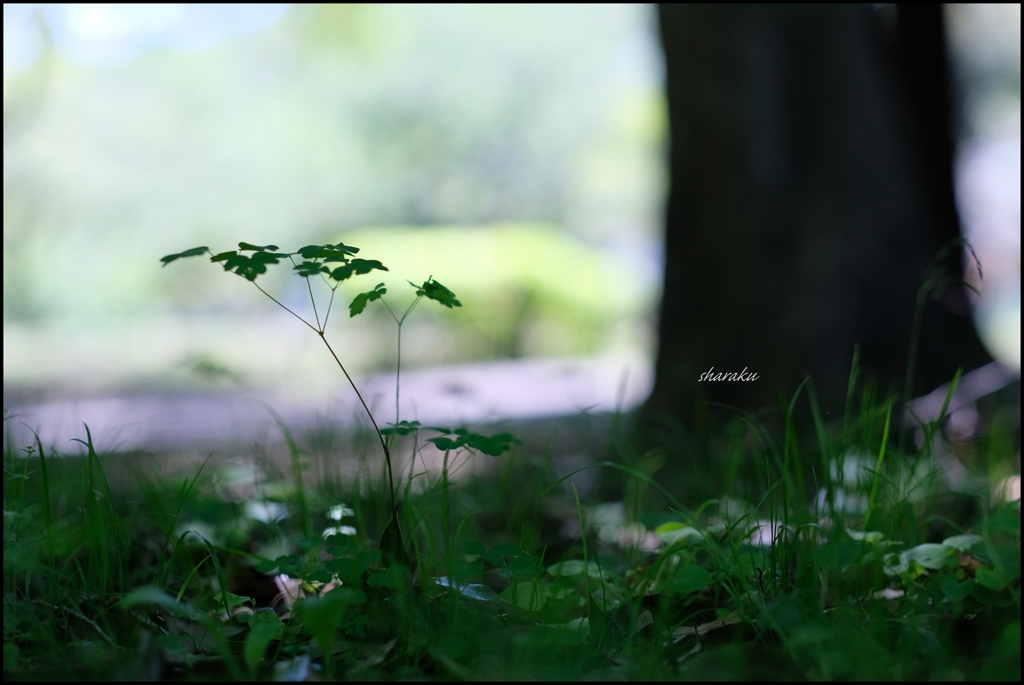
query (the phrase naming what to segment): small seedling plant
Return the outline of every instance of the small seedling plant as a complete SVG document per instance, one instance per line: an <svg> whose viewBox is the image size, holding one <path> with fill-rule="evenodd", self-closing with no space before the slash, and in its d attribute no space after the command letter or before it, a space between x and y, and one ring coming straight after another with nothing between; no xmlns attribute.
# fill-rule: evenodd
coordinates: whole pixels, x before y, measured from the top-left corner
<svg viewBox="0 0 1024 685"><path fill-rule="evenodd" d="M242 241L236 250L214 253L205 245L161 257L164 267L182 258L210 255L210 262L221 264L225 272L232 272L250 282L272 301L296 318L319 336L356 394L377 435L384 457L388 476L391 516L383 531L380 542L384 565L401 564L407 567L413 567L403 539L398 515L390 441L397 436L419 431L419 422L399 421L399 398L401 363L401 331L406 320L424 297L450 309L462 306L454 293L431 276L420 284L407 281L415 290L415 298L399 317L384 298L388 291L384 283L379 283L370 290L357 294L348 306L350 318L364 312L369 304L379 300L387 309L398 327L395 403L396 419L391 428L381 429L352 377L327 339L326 329L338 287L351 278L389 269L379 261L357 257L359 248L341 243L305 246L294 252L281 252L277 245L257 245ZM313 313L313 321L303 317L269 293L255 281L271 267L285 262L290 263L297 276L305 279ZM430 439L436 446L446 452L445 463L447 468L447 452L453 449L468 447L496 456L508 449L513 438L506 433L488 438L464 429L434 428L447 436ZM329 287L330 297L321 317L314 295L311 279L318 279ZM443 481L447 486L447 472Z"/></svg>

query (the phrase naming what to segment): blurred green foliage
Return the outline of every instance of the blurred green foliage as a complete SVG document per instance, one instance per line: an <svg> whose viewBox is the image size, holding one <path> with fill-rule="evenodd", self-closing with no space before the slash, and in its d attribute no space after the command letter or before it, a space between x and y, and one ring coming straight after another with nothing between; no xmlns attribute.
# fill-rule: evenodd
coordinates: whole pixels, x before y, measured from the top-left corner
<svg viewBox="0 0 1024 685"><path fill-rule="evenodd" d="M507 249L509 232L487 226L512 222L531 224L526 241L549 241L543 250L523 244L474 298L490 307L490 316L451 334L449 344L473 357L601 351L628 292L635 313L652 304L657 259L645 261L636 254L656 253L657 209L663 184L659 158L664 126L650 11L630 6L563 7L294 5L274 25L188 54L155 47L124 63L94 67L73 61L45 31L43 55L21 71L5 71L4 332L31 325L37 350L61 345L40 340L52 330L108 331L133 317L179 320L182 303L213 291L213 271L173 285L137 256L167 253L184 244L224 244L245 237L319 243L366 226L478 226L461 239L414 238L419 229L407 228L401 239L434 261L450 255L460 272L434 274L460 292L480 272L478 254ZM242 316L258 305L248 294L227 292L209 308ZM508 330L525 321L561 321L560 331ZM611 258L619 265L599 283L595 263ZM187 351L165 338L172 365ZM11 360L19 366L47 365L44 359ZM402 263L400 244L390 260Z"/></svg>

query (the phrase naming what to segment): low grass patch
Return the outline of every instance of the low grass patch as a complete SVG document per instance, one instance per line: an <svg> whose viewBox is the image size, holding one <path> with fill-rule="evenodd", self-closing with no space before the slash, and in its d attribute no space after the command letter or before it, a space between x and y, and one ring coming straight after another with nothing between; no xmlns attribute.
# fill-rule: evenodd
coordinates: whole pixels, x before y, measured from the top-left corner
<svg viewBox="0 0 1024 685"><path fill-rule="evenodd" d="M4 680L31 680L640 679L1020 679L1020 499L1008 503L994 481L1019 465L1019 435L994 419L986 437L950 446L937 424L924 428L919 447L900 448L891 401L853 402L842 426L793 420L793 402L777 436L746 414L714 430L719 471L735 477L702 484L709 498L679 501L658 472L626 457L593 464L583 472L559 472L557 455L517 444L508 436L452 430L427 434L408 422L391 436L406 558L386 559L382 536L392 515L390 477L370 444L358 477L342 479L309 452L301 436L286 435L291 461L285 470L256 454L245 469L214 456L185 476L138 469L130 488L113 491L106 477L111 455L96 454L90 435L66 455L47 445L4 445ZM605 502L581 487L596 468L627 484L622 501ZM970 478L954 493L945 485L942 461L953 448L971 465ZM469 459L500 459L497 475L457 476ZM444 450L440 473L419 466L425 450Z"/></svg>

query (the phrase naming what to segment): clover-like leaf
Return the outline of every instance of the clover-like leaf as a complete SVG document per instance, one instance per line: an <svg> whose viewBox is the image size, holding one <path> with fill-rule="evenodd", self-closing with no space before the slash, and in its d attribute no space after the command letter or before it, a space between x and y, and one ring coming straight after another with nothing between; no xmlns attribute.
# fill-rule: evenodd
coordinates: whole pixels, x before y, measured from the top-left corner
<svg viewBox="0 0 1024 685"><path fill-rule="evenodd" d="M330 248L328 246L322 245L311 245L300 248L297 253L305 259L311 260L320 258L320 253Z"/></svg>
<svg viewBox="0 0 1024 685"><path fill-rule="evenodd" d="M211 257L211 262L219 262L227 260L234 256L238 256L238 252L234 250L222 252L215 255Z"/></svg>
<svg viewBox="0 0 1024 685"><path fill-rule="evenodd" d="M250 257L251 260L256 263L267 264L274 264L279 263L282 255L276 255L269 252L257 252Z"/></svg>
<svg viewBox="0 0 1024 685"><path fill-rule="evenodd" d="M296 253L307 259L319 259L326 262L333 261L346 261L350 256L359 252L359 248L348 246L341 244L336 245L326 244L324 245L310 245L299 249Z"/></svg>
<svg viewBox="0 0 1024 685"><path fill-rule="evenodd" d="M525 553L516 543L502 543L492 547L489 551L489 554L501 556L512 556L521 555Z"/></svg>
<svg viewBox="0 0 1024 685"><path fill-rule="evenodd" d="M315 275L319 273L329 273L330 269L322 264L311 261L306 261L296 265L293 270L297 271L299 276L307 278Z"/></svg>
<svg viewBox="0 0 1024 685"><path fill-rule="evenodd" d="M467 433L461 437L467 446L490 456L499 456L510 449L513 442L521 442L509 433L500 433L489 437L474 433Z"/></svg>
<svg viewBox="0 0 1024 685"><path fill-rule="evenodd" d="M533 576L539 574L542 570L539 558L528 554L525 554L512 558L507 565L500 569L500 574L504 577L509 578L513 578L521 576Z"/></svg>
<svg viewBox="0 0 1024 685"><path fill-rule="evenodd" d="M361 293L356 296L350 305L350 317L353 317L363 312L368 303L380 299L387 291L383 283L379 283L373 290Z"/></svg>
<svg viewBox="0 0 1024 685"><path fill-rule="evenodd" d="M342 243L331 245L326 246L333 250L339 251L354 255L360 251L360 249L356 247L346 245Z"/></svg>
<svg viewBox="0 0 1024 685"><path fill-rule="evenodd" d="M228 257L224 264L224 271L232 271L250 281L255 281L258 275L266 272L266 264L243 255L236 254Z"/></svg>
<svg viewBox="0 0 1024 685"><path fill-rule="evenodd" d="M347 264L337 268L331 272L331 277L335 280L340 282L345 280L354 275L360 275L368 273L372 270L378 270L389 271L380 261L374 260L353 259Z"/></svg>
<svg viewBox="0 0 1024 685"><path fill-rule="evenodd" d="M224 257L224 263L223 267L225 271L233 270L242 267L246 267L251 263L250 257L236 253L224 253L220 255L216 257ZM220 258L215 261L222 261Z"/></svg>
<svg viewBox="0 0 1024 685"><path fill-rule="evenodd" d="M180 258L198 256L203 254L209 251L209 247L203 246L194 248L178 253L164 256L160 259L164 266Z"/></svg>
<svg viewBox="0 0 1024 685"><path fill-rule="evenodd" d="M464 444L461 440L444 437L428 438L428 441L432 443L440 450L445 451L454 450L464 446Z"/></svg>
<svg viewBox="0 0 1024 685"><path fill-rule="evenodd" d="M461 307L461 302L455 298L455 294L430 276L422 285L417 285L409 281L410 285L417 289L416 296L423 296L438 302L443 305L450 308Z"/></svg>
<svg viewBox="0 0 1024 685"><path fill-rule="evenodd" d="M269 250L271 251L275 251L279 250L279 247L275 245L258 246L245 242L239 242L239 249L244 250L250 250L254 251L261 252Z"/></svg>
<svg viewBox="0 0 1024 685"><path fill-rule="evenodd" d="M347 262L352 253L343 250L327 249L320 253L319 257L325 262Z"/></svg>
<svg viewBox="0 0 1024 685"><path fill-rule="evenodd" d="M381 435L388 435L395 434L404 436L419 429L422 425L417 421L409 421L403 420L396 424L392 424L392 427L386 428L381 430Z"/></svg>

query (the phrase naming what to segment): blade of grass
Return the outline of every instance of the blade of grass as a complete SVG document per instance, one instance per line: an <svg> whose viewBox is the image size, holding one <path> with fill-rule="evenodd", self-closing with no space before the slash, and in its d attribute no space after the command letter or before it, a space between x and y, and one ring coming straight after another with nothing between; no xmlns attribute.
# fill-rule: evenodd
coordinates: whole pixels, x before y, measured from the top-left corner
<svg viewBox="0 0 1024 685"><path fill-rule="evenodd" d="M538 498L546 494L570 477L587 469L599 467L608 467L620 470L654 487L667 497L674 506L679 509L685 508L665 489L648 476L633 468L619 463L604 461L582 467L560 478L539 493Z"/></svg>
<svg viewBox="0 0 1024 685"><path fill-rule="evenodd" d="M878 492L890 427L892 405L891 401L887 404L886 413L886 417L882 440L876 465L868 507L865 519L865 531L871 531L872 517L877 501Z"/></svg>
<svg viewBox="0 0 1024 685"><path fill-rule="evenodd" d="M182 597L195 574L197 573L200 568L210 557L209 553L205 558L198 563L190 572L185 579L175 599L176 602L180 602Z"/></svg>

